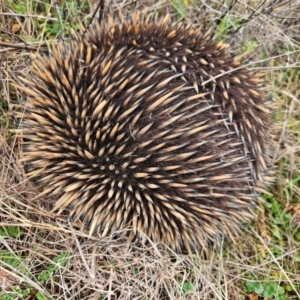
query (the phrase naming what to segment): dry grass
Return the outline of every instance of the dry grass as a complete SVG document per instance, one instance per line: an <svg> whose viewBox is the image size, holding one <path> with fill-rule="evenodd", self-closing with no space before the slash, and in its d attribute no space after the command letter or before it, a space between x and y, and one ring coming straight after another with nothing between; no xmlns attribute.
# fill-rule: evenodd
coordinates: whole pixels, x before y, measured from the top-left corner
<svg viewBox="0 0 300 300"><path fill-rule="evenodd" d="M20 101L24 100L12 85L21 71L28 72L31 56L48 44L54 42L58 35L68 36L71 26L75 26L81 21L86 22L96 6L92 1L52 1L54 6L44 5L44 1L0 1L0 212L0 299L227 299L263 299L262 294L273 284L276 288L272 299L300 299L300 146L300 20L300 1L270 1L254 0L223 1L219 0L197 1L150 1L110 0L104 11L121 9L128 12L144 8L161 13L169 12L176 18L185 17L185 21L197 26L212 27L216 33L216 38L225 40L232 45L231 49L240 52L251 50L248 67L266 72L270 93L274 103L274 138L275 142L274 171L276 181L261 205L258 221L250 226L234 245L225 245L223 249L212 250L209 255L198 253L192 256L178 255L150 243L147 247L138 244L128 245L126 240L112 237L102 238L97 237L89 238L80 228L80 224L70 224L67 213L59 218L49 213L53 199L43 199L31 200L39 193L24 173L24 168L19 160L21 136L14 134L19 125L13 113L21 110ZM65 6L65 10L60 10L62 3L78 3L78 7ZM256 291L251 291L251 282L256 282L258 287ZM49 31L59 24L62 32ZM280 287L284 289L284 293L279 296ZM260 295L259 287L264 290Z"/></svg>

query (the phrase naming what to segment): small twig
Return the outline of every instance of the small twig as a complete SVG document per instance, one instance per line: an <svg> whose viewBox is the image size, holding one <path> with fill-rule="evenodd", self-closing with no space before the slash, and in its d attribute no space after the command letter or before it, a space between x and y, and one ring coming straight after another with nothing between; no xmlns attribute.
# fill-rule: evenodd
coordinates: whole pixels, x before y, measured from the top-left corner
<svg viewBox="0 0 300 300"><path fill-rule="evenodd" d="M88 26L90 26L94 19L96 14L98 11L99 9L100 11L99 19L100 21L102 20L102 16L104 7L104 2L103 0L99 0L99 2L96 7L96 8L93 13L91 17L91 19L88 24Z"/></svg>
<svg viewBox="0 0 300 300"><path fill-rule="evenodd" d="M247 19L243 20L242 21L240 25L237 29L233 31L232 32L232 29L230 33L235 34L246 24L251 21L259 9L260 8L265 4L266 0L263 1L263 2L258 5L259 6L255 8L251 14Z"/></svg>
<svg viewBox="0 0 300 300"><path fill-rule="evenodd" d="M21 17L27 17L34 18L45 19L55 21L59 20L56 18L50 17L38 15L26 14L10 13L2 13L1 11L0 16L4 16Z"/></svg>
<svg viewBox="0 0 300 300"><path fill-rule="evenodd" d="M300 52L298 51L300 50L296 50L286 53L282 54L269 58L253 62L247 63L249 64L241 65L241 66L227 71L223 73L221 73L203 82L202 83L201 85L203 86L208 83L215 80L216 79L228 74L232 73L236 71L250 66L256 64L262 63L270 60L296 53Z"/></svg>
<svg viewBox="0 0 300 300"><path fill-rule="evenodd" d="M26 44L26 41L22 39L19 35L15 34L14 33L3 30L0 29L0 33L3 33L4 34L12 37L19 40L20 42Z"/></svg>
<svg viewBox="0 0 300 300"><path fill-rule="evenodd" d="M223 13L221 17L218 19L217 20L216 24L218 25L222 20L228 13L233 7L236 3L237 1L238 0L234 0L230 5L227 10Z"/></svg>
<svg viewBox="0 0 300 300"><path fill-rule="evenodd" d="M95 278L95 274L92 271L88 265L81 248L80 244L78 240L71 222L69 218L68 220L68 224L71 230L72 234L73 237L75 241L79 252L86 269L90 276L90 277L94 279Z"/></svg>
<svg viewBox="0 0 300 300"><path fill-rule="evenodd" d="M0 42L0 46L7 47L8 47L8 49L12 49L10 48L16 49L27 50L34 51L38 51L39 47L33 46L28 45L24 43L20 43L14 44L12 43ZM44 48L39 49L44 52L48 52L48 49ZM8 50L7 49L3 49L6 50Z"/></svg>

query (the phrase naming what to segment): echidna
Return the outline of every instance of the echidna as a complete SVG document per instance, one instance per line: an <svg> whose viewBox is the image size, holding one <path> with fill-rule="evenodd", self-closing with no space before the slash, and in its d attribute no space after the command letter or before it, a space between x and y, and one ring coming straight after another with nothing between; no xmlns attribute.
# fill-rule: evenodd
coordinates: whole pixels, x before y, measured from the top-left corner
<svg viewBox="0 0 300 300"><path fill-rule="evenodd" d="M23 122L24 134L24 157L30 177L36 177L43 190L41 195L51 195L58 198L53 211L60 213L67 208L71 209L70 216L75 220L79 218L89 227L91 235L95 230L103 236L118 231L122 234L128 234L130 239L148 236L153 242L162 242L175 249L205 247L210 243L218 244L222 236L234 237L243 223L253 219L258 187L262 185L268 162L266 150L269 140L269 114L265 102L264 80L261 74L253 73L243 67L238 57L233 57L226 53L224 43L215 43L209 34L180 23L175 25L168 16L161 18L148 16L142 13L136 13L125 20L121 15L116 21L109 15L106 20L94 24L81 34L75 34L70 42L60 41L49 56L37 59L33 65L32 74L23 90L27 97L27 102Z"/></svg>

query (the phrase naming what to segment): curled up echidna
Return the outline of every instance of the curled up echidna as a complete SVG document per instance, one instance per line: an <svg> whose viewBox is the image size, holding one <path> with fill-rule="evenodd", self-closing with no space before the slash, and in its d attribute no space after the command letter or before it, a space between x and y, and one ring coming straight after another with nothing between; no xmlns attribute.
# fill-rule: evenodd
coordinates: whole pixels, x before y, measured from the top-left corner
<svg viewBox="0 0 300 300"><path fill-rule="evenodd" d="M85 32L76 34L70 41L59 41L49 56L37 59L33 64L31 77L25 80L28 86L22 88L27 100L23 118L24 152L23 160L27 165L28 175L36 178L43 190L40 195L50 195L57 199L54 210L60 213L68 207L71 211L71 217L75 220L79 218L90 228L90 234L96 230L102 235L115 233L128 235L130 239L147 237L156 242L163 242L175 250L205 248L209 243L218 244L221 237L234 237L243 223L253 219L256 195L263 182L268 163L266 151L269 140L269 124L262 76L249 71L241 65L240 58L226 55L225 44L214 42L208 33L182 24L173 24L168 16L161 18L136 13L126 20L121 15L117 21L110 16L104 21L92 25Z"/></svg>

